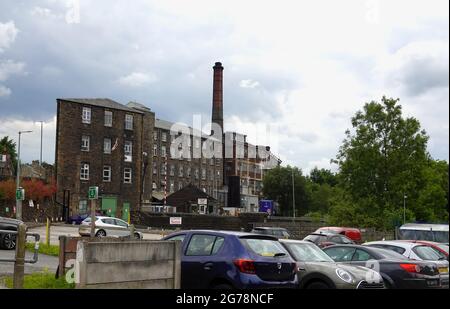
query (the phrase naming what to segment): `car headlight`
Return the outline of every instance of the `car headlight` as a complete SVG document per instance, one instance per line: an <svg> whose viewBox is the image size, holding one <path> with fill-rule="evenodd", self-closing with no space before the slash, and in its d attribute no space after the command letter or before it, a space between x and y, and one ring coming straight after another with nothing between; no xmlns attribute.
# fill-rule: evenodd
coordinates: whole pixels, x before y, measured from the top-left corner
<svg viewBox="0 0 450 309"><path fill-rule="evenodd" d="M348 283L353 283L353 278L351 274L343 269L339 268L337 270L336 268L336 273L339 278L344 281Z"/></svg>

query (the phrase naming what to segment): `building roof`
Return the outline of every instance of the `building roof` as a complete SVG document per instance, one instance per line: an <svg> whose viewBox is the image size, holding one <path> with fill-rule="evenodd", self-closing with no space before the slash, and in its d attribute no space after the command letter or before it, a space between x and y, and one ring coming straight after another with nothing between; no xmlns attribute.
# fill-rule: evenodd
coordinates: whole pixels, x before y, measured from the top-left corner
<svg viewBox="0 0 450 309"><path fill-rule="evenodd" d="M167 197L167 205L178 207L183 207L191 203L196 203L199 198L206 198L210 201L217 201L209 195L193 184L190 184L182 189L172 194Z"/></svg>
<svg viewBox="0 0 450 309"><path fill-rule="evenodd" d="M159 119L155 119L155 127L161 129L169 131L171 131L172 126L177 124L169 121ZM221 141L201 131L194 129L191 127L187 126L191 135L194 135L192 134L196 133L196 136L200 136L203 138L210 138L211 140L220 142ZM178 124L182 125L181 123Z"/></svg>
<svg viewBox="0 0 450 309"><path fill-rule="evenodd" d="M90 105L106 108L126 111L136 113L142 113L142 111L137 110L107 98L61 98L57 100L72 102L75 103Z"/></svg>

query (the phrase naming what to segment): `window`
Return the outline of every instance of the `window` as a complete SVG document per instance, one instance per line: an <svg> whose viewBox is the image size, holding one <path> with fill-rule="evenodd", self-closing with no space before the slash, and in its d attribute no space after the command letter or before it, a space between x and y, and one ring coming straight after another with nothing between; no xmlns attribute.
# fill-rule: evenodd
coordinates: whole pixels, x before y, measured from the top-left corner
<svg viewBox="0 0 450 309"><path fill-rule="evenodd" d="M363 250L357 249L354 254L352 260L355 261L367 261L374 258L369 254L369 253Z"/></svg>
<svg viewBox="0 0 450 309"><path fill-rule="evenodd" d="M83 135L82 138L81 146L81 150L84 151L88 152L90 149L90 137L85 135Z"/></svg>
<svg viewBox="0 0 450 309"><path fill-rule="evenodd" d="M432 261L445 260L446 258L443 254L432 248L427 246L424 246L420 245L422 246L417 246L412 249L412 250L417 256L423 260L428 261Z"/></svg>
<svg viewBox="0 0 450 309"><path fill-rule="evenodd" d="M189 243L186 253L187 256L208 256L213 254L213 250L216 254L221 247L222 247L223 243L223 237L218 237L211 235L193 235ZM217 248L214 248L218 239L218 243Z"/></svg>
<svg viewBox="0 0 450 309"><path fill-rule="evenodd" d="M133 116L128 114L126 114L125 117L125 129L128 130L133 130Z"/></svg>
<svg viewBox="0 0 450 309"><path fill-rule="evenodd" d="M187 167L186 172L186 177L190 178L191 176L191 167Z"/></svg>
<svg viewBox="0 0 450 309"><path fill-rule="evenodd" d="M153 132L153 137L154 141L157 141L158 139L158 132L156 131Z"/></svg>
<svg viewBox="0 0 450 309"><path fill-rule="evenodd" d="M157 162L153 162L153 174L156 175L157 173Z"/></svg>
<svg viewBox="0 0 450 309"><path fill-rule="evenodd" d="M183 183L184 182L179 182L178 185L178 190L182 190L184 186Z"/></svg>
<svg viewBox="0 0 450 309"><path fill-rule="evenodd" d="M173 193L175 191L175 187L174 182L172 179L170 182L169 189L170 193Z"/></svg>
<svg viewBox="0 0 450 309"><path fill-rule="evenodd" d="M167 166L166 165L162 165L161 168L161 175L166 175L167 173Z"/></svg>
<svg viewBox="0 0 450 309"><path fill-rule="evenodd" d="M87 163L82 163L81 166L80 175L80 179L83 180L89 180L89 164Z"/></svg>
<svg viewBox="0 0 450 309"><path fill-rule="evenodd" d="M196 168L194 174L196 180L200 179L199 178L199 170L200 169Z"/></svg>
<svg viewBox="0 0 450 309"><path fill-rule="evenodd" d="M179 235L177 235L167 239L169 241L183 241L185 237L185 235L183 234Z"/></svg>
<svg viewBox="0 0 450 309"><path fill-rule="evenodd" d="M104 166L103 169L103 182L111 182L111 178L112 170L111 166Z"/></svg>
<svg viewBox="0 0 450 309"><path fill-rule="evenodd" d="M80 200L79 203L79 214L87 214L88 212L88 206L87 208L88 203L87 200Z"/></svg>
<svg viewBox="0 0 450 309"><path fill-rule="evenodd" d="M170 176L175 176L175 165L171 164L173 165L170 165Z"/></svg>
<svg viewBox="0 0 450 309"><path fill-rule="evenodd" d="M117 219L113 220L115 221L115 225L119 225L117 226L128 228L128 224L125 222L121 220Z"/></svg>
<svg viewBox="0 0 450 309"><path fill-rule="evenodd" d="M202 171L202 180L206 180L206 169L203 168Z"/></svg>
<svg viewBox="0 0 450 309"><path fill-rule="evenodd" d="M158 148L156 144L154 144L153 147L153 156L158 156Z"/></svg>
<svg viewBox="0 0 450 309"><path fill-rule="evenodd" d="M178 171L178 177L184 177L184 169L182 165L180 165Z"/></svg>
<svg viewBox="0 0 450 309"><path fill-rule="evenodd" d="M105 138L104 141L104 154L111 154L111 139L109 138Z"/></svg>
<svg viewBox="0 0 450 309"><path fill-rule="evenodd" d="M214 160L212 157L210 160L210 164L211 166L214 165Z"/></svg>
<svg viewBox="0 0 450 309"><path fill-rule="evenodd" d="M166 147L165 146L161 146L161 155L162 157L166 157Z"/></svg>
<svg viewBox="0 0 450 309"><path fill-rule="evenodd" d="M124 168L124 183L131 184L132 182L132 169L130 168Z"/></svg>
<svg viewBox="0 0 450 309"><path fill-rule="evenodd" d="M125 161L126 162L132 162L132 142L130 141L125 141L124 149Z"/></svg>
<svg viewBox="0 0 450 309"><path fill-rule="evenodd" d="M89 124L91 123L91 108L85 107L83 107L82 112L82 123Z"/></svg>
<svg viewBox="0 0 450 309"><path fill-rule="evenodd" d="M354 248L335 248L329 247L331 248L325 248L324 250L334 261L339 262L347 262L351 261L355 250Z"/></svg>
<svg viewBox="0 0 450 309"><path fill-rule="evenodd" d="M164 142L168 141L167 140L167 133L166 132L162 132L161 136L161 140Z"/></svg>
<svg viewBox="0 0 450 309"><path fill-rule="evenodd" d="M275 240L261 239L256 238L252 239L251 238L245 239L240 240L245 244L246 247L250 249L255 253L261 256L288 256L287 252L284 248L279 242Z"/></svg>
<svg viewBox="0 0 450 309"><path fill-rule="evenodd" d="M210 180L214 180L214 171L212 170L210 170Z"/></svg>
<svg viewBox="0 0 450 309"><path fill-rule="evenodd" d="M108 127L112 127L113 119L113 113L110 111L105 111L104 116L104 126Z"/></svg>

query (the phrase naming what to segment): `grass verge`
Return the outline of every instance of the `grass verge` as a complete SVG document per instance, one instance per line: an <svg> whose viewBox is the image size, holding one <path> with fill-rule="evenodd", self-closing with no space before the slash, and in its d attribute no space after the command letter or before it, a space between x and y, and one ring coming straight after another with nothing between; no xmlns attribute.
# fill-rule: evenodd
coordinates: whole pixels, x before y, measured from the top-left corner
<svg viewBox="0 0 450 309"><path fill-rule="evenodd" d="M56 279L54 274L47 271L42 271L44 272L39 272L24 276L24 289L75 289L75 284L70 284L66 282L65 277ZM13 288L13 277L7 277L4 279L4 283L7 288Z"/></svg>
<svg viewBox="0 0 450 309"><path fill-rule="evenodd" d="M59 256L59 246L55 245L49 245L42 243L40 243L39 248L39 254L43 254L53 256ZM26 249L29 251L34 252L34 243L26 243Z"/></svg>

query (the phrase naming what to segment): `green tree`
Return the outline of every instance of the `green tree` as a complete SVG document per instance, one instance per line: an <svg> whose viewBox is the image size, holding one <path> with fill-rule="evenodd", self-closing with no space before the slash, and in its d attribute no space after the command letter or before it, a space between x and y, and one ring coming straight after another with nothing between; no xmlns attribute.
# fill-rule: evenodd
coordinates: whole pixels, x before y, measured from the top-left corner
<svg viewBox="0 0 450 309"><path fill-rule="evenodd" d="M306 178L302 175L302 170L292 166L283 167L279 166L265 173L263 181L263 193L265 198L279 202L281 214L285 216L293 216L293 204L292 175L294 175L295 193L295 206L296 216L302 216L308 212L309 204L309 194L306 183Z"/></svg>
<svg viewBox="0 0 450 309"><path fill-rule="evenodd" d="M419 121L414 118L403 118L399 99L395 99L383 97L381 103L373 101L364 105L363 111L358 111L352 119L353 130L347 130L345 140L340 148L335 162L339 165L339 176L340 186L344 189L346 197L339 203L346 205L345 209L352 209L355 213L354 217L359 220L370 217L374 225L379 227L386 226L398 221L403 211L403 197L406 193L408 197L408 214L410 220L414 219L414 215L420 213L419 193L424 183L423 171L430 159L427 149L428 135L421 128ZM334 214L338 213L335 205Z"/></svg>
<svg viewBox="0 0 450 309"><path fill-rule="evenodd" d="M17 160L16 143L7 136L4 136L0 141L0 154L7 154L10 156L13 170L16 171L17 164Z"/></svg>
<svg viewBox="0 0 450 309"><path fill-rule="evenodd" d="M335 174L329 170L325 169L319 169L318 167L314 167L316 168L312 169L308 178L309 179L314 183L320 185L327 184L332 187L336 186L337 184L337 178L336 174Z"/></svg>

